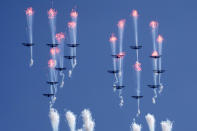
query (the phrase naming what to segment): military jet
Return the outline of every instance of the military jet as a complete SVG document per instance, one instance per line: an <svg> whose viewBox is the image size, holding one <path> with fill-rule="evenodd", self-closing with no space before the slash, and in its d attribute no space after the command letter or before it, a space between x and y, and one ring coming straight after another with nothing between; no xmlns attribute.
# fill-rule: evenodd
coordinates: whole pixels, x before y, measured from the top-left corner
<svg viewBox="0 0 197 131"><path fill-rule="evenodd" d="M66 69L66 67L61 67L63 68L59 67L54 68L59 71L67 70Z"/></svg>
<svg viewBox="0 0 197 131"><path fill-rule="evenodd" d="M165 72L165 70L153 70L154 73L160 74Z"/></svg>
<svg viewBox="0 0 197 131"><path fill-rule="evenodd" d="M81 44L67 44L68 47L74 47L72 48L77 47Z"/></svg>
<svg viewBox="0 0 197 131"><path fill-rule="evenodd" d="M56 47L60 44L56 44L48 43L46 45L52 48L55 47Z"/></svg>
<svg viewBox="0 0 197 131"><path fill-rule="evenodd" d="M116 74L120 72L119 70L108 70L107 72L112 74Z"/></svg>
<svg viewBox="0 0 197 131"><path fill-rule="evenodd" d="M69 59L73 59L77 57L75 56L64 56L64 58Z"/></svg>
<svg viewBox="0 0 197 131"><path fill-rule="evenodd" d="M54 94L43 94L43 96L50 97L54 96Z"/></svg>
<svg viewBox="0 0 197 131"><path fill-rule="evenodd" d="M116 55L113 55L111 56L118 59L121 58L125 56L124 54L120 54Z"/></svg>
<svg viewBox="0 0 197 131"><path fill-rule="evenodd" d="M36 45L33 43L22 43L23 46L30 47Z"/></svg>
<svg viewBox="0 0 197 131"><path fill-rule="evenodd" d="M121 89L125 87L126 86L122 86L114 85L113 87L116 89Z"/></svg>
<svg viewBox="0 0 197 131"><path fill-rule="evenodd" d="M58 82L54 82L49 81L45 82L50 85L54 85L59 83Z"/></svg>
<svg viewBox="0 0 197 131"><path fill-rule="evenodd" d="M149 57L156 59L161 57L161 55L155 56L150 55L152 56Z"/></svg>
<svg viewBox="0 0 197 131"><path fill-rule="evenodd" d="M137 50L142 48L142 46L140 45L138 46L130 46L131 49L133 49Z"/></svg>
<svg viewBox="0 0 197 131"><path fill-rule="evenodd" d="M161 86L159 85L147 85L148 87L153 89L158 88Z"/></svg>
<svg viewBox="0 0 197 131"><path fill-rule="evenodd" d="M130 96L135 99L139 99L143 98L143 96Z"/></svg>

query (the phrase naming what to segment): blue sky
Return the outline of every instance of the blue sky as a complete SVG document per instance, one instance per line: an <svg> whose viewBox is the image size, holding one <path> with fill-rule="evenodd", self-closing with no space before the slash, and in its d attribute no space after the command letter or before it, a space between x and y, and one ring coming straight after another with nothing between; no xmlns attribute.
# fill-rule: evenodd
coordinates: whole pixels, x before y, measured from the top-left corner
<svg viewBox="0 0 197 131"><path fill-rule="evenodd" d="M57 21L57 32L64 32L66 29L66 24L70 20L69 13L76 4L79 14L78 41L81 45L78 49L78 64L73 74L73 78L70 80L66 78L64 88L58 91L55 107L60 113L61 117L60 126L60 131L69 130L64 118L64 109L73 111L78 117L77 127L80 128L82 124L80 113L85 108L89 108L96 123L96 130L99 131L128 131L133 118L134 118L137 110L137 102L129 96L135 94L134 77L132 65L135 61L135 52L127 48L134 42L132 20L129 16L132 9L137 9L140 15L139 22L139 40L144 47L140 52L140 57L143 69L142 76L142 85L141 90L144 97L141 102L141 117L135 121L143 125L143 130L149 130L144 117L148 113L154 114L156 118L156 130L161 130L159 122L168 118L174 122L174 131L180 131L193 130L197 129L195 119L197 107L195 103L197 90L196 85L196 43L197 26L196 1L192 0L185 1L181 0L148 0L82 0L54 0L54 7L58 10ZM50 0L45 0L41 1L37 0L32 1L28 0L10 1L12 0L0 1L1 21L1 53L1 85L2 91L0 98L2 100L0 112L0 116L1 130L14 131L14 130L27 131L48 131L52 130L48 116L48 99L41 95L50 89L45 81L48 79L48 71L47 62L49 58L49 49L44 45L48 42L51 42L50 31L47 15L47 11L50 7ZM113 77L106 72L108 69L112 68L111 51L108 39L112 32L118 33L116 25L118 21L123 18L127 19L124 38L124 46L123 48L126 53L124 65L125 74L124 78L124 82L127 87L123 91L123 95L125 99L125 104L122 109L118 106L119 102L118 96L113 93L112 87ZM149 56L152 50L152 42L149 24L150 20L156 20L160 22L159 31L164 37L164 49L163 66L167 71L163 76L162 80L166 86L156 105L152 105L151 98L154 92L145 85L152 83L152 64ZM34 23L34 41L36 45L34 49L34 53L35 65L31 68L28 67L29 61L29 50L20 45L25 41L25 27L26 19L24 9L30 6L34 7L35 12ZM65 61L65 65L69 65L68 61Z"/></svg>

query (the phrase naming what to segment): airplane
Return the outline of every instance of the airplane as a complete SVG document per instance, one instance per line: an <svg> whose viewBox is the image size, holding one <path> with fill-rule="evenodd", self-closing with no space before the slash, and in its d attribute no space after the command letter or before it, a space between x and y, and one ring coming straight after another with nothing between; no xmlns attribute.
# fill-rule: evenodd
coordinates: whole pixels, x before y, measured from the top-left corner
<svg viewBox="0 0 197 131"><path fill-rule="evenodd" d="M113 55L111 56L118 59L124 57L126 55L122 54L123 55L117 54L119 55Z"/></svg>
<svg viewBox="0 0 197 131"><path fill-rule="evenodd" d="M152 89L158 88L161 86L159 85L146 85L150 88L154 88Z"/></svg>
<svg viewBox="0 0 197 131"><path fill-rule="evenodd" d="M27 47L30 47L36 45L33 43L23 43L21 44Z"/></svg>
<svg viewBox="0 0 197 131"><path fill-rule="evenodd" d="M158 74L163 73L166 71L164 70L153 70L153 72Z"/></svg>
<svg viewBox="0 0 197 131"><path fill-rule="evenodd" d="M152 58L156 59L161 57L161 55L157 55L159 56L149 56Z"/></svg>
<svg viewBox="0 0 197 131"><path fill-rule="evenodd" d="M143 98L143 96L130 96L135 99L139 99Z"/></svg>
<svg viewBox="0 0 197 131"><path fill-rule="evenodd" d="M77 57L75 56L64 56L64 58L71 59L73 59Z"/></svg>
<svg viewBox="0 0 197 131"><path fill-rule="evenodd" d="M52 85L58 84L58 82L53 82L47 81L47 84Z"/></svg>
<svg viewBox="0 0 197 131"><path fill-rule="evenodd" d="M130 46L131 49L136 49L134 50L140 49L143 47L140 45L138 46Z"/></svg>
<svg viewBox="0 0 197 131"><path fill-rule="evenodd" d="M77 47L81 44L67 44L68 47Z"/></svg>
<svg viewBox="0 0 197 131"><path fill-rule="evenodd" d="M119 70L109 70L106 72L114 74L119 73Z"/></svg>
<svg viewBox="0 0 197 131"><path fill-rule="evenodd" d="M116 86L112 86L117 89L121 89L125 87L126 86L122 86L114 85Z"/></svg>
<svg viewBox="0 0 197 131"><path fill-rule="evenodd" d="M60 44L56 44L48 43L46 45L53 48L54 47L56 47Z"/></svg>
<svg viewBox="0 0 197 131"><path fill-rule="evenodd" d="M43 94L43 96L50 97L54 96L54 94Z"/></svg>
<svg viewBox="0 0 197 131"><path fill-rule="evenodd" d="M67 70L66 69L66 67L61 67L63 68L59 67L54 68L59 71Z"/></svg>

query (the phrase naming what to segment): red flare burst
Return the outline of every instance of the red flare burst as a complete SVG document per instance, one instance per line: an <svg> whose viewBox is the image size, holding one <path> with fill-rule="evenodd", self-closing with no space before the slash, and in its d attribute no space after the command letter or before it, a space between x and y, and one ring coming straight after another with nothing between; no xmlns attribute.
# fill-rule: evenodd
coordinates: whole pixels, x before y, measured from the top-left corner
<svg viewBox="0 0 197 131"><path fill-rule="evenodd" d="M142 71L141 64L141 62L140 64L137 60L134 66L135 70L138 71Z"/></svg>
<svg viewBox="0 0 197 131"><path fill-rule="evenodd" d="M121 53L117 54L118 59L119 58L123 58L125 56L125 52L119 52Z"/></svg>
<svg viewBox="0 0 197 131"><path fill-rule="evenodd" d="M123 29L125 25L126 20L124 19L120 20L118 23L118 27L121 29Z"/></svg>
<svg viewBox="0 0 197 131"><path fill-rule="evenodd" d="M52 59L51 58L48 62L48 67L50 68L54 68L56 65L56 61Z"/></svg>
<svg viewBox="0 0 197 131"><path fill-rule="evenodd" d="M78 16L78 12L77 12L73 9L70 14L71 17L73 18L77 18Z"/></svg>
<svg viewBox="0 0 197 131"><path fill-rule="evenodd" d="M131 15L135 18L136 18L140 15L138 15L138 11L137 10L133 10Z"/></svg>
<svg viewBox="0 0 197 131"><path fill-rule="evenodd" d="M26 9L26 15L31 16L35 13L34 12L32 7L30 7Z"/></svg>
<svg viewBox="0 0 197 131"><path fill-rule="evenodd" d="M51 55L59 54L60 50L59 48L55 47L53 48L51 48L50 51Z"/></svg>
<svg viewBox="0 0 197 131"><path fill-rule="evenodd" d="M157 41L160 45L162 43L164 39L163 38L160 34L157 38Z"/></svg>
<svg viewBox="0 0 197 131"><path fill-rule="evenodd" d="M115 34L112 34L109 41L112 43L115 43L117 39L118 38L113 35Z"/></svg>
<svg viewBox="0 0 197 131"><path fill-rule="evenodd" d="M153 51L152 55L150 56L159 56L158 52L157 51Z"/></svg>
<svg viewBox="0 0 197 131"><path fill-rule="evenodd" d="M158 22L156 21L151 21L150 23L150 27L154 29L158 27Z"/></svg>
<svg viewBox="0 0 197 131"><path fill-rule="evenodd" d="M71 28L75 28L76 26L76 22L68 22L68 27Z"/></svg>
<svg viewBox="0 0 197 131"><path fill-rule="evenodd" d="M56 39L60 44L61 42L61 40L65 39L65 37L64 33L60 32L61 33L57 33L56 35Z"/></svg>
<svg viewBox="0 0 197 131"><path fill-rule="evenodd" d="M57 13L58 12L54 10L56 9L51 8L48 12L48 18L50 19L54 19L56 17Z"/></svg>

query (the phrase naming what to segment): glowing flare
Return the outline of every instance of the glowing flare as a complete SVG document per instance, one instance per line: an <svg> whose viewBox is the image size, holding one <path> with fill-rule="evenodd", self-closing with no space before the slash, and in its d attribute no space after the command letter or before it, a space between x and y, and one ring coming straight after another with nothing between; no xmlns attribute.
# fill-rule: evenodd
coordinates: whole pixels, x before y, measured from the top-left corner
<svg viewBox="0 0 197 131"><path fill-rule="evenodd" d="M34 12L32 7L30 7L26 9L26 15L31 16L35 13Z"/></svg>
<svg viewBox="0 0 197 131"><path fill-rule="evenodd" d="M48 18L50 19L54 19L56 17L57 13L58 12L54 10L56 9L51 8L48 12Z"/></svg>
<svg viewBox="0 0 197 131"><path fill-rule="evenodd" d="M115 34L112 34L109 41L112 43L115 43L117 39L118 38L113 35Z"/></svg>
<svg viewBox="0 0 197 131"><path fill-rule="evenodd" d="M141 62L140 64L137 60L134 66L135 70L138 71L142 71L141 64Z"/></svg>
<svg viewBox="0 0 197 131"><path fill-rule="evenodd" d="M159 56L158 52L157 51L153 51L152 56Z"/></svg>
<svg viewBox="0 0 197 131"><path fill-rule="evenodd" d="M123 29L125 25L126 20L124 19L120 20L118 23L118 27L121 29Z"/></svg>
<svg viewBox="0 0 197 131"><path fill-rule="evenodd" d="M133 10L132 12L132 16L136 18L139 16L138 13L138 11L137 10Z"/></svg>
<svg viewBox="0 0 197 131"><path fill-rule="evenodd" d="M59 48L55 47L56 48L51 48L50 51L51 55L59 54L60 50Z"/></svg>
<svg viewBox="0 0 197 131"><path fill-rule="evenodd" d="M48 67L50 68L54 68L56 65L56 61L52 59L51 58L48 62Z"/></svg>
<svg viewBox="0 0 197 131"><path fill-rule="evenodd" d="M73 18L77 18L78 16L78 12L77 12L73 9L71 13L70 14L71 17Z"/></svg>
<svg viewBox="0 0 197 131"><path fill-rule="evenodd" d="M56 39L60 44L62 39L63 40L65 37L64 33L60 32L61 33L57 33L56 35Z"/></svg>
<svg viewBox="0 0 197 131"><path fill-rule="evenodd" d="M163 38L160 34L157 38L157 41L160 45L162 43L164 39Z"/></svg>
<svg viewBox="0 0 197 131"><path fill-rule="evenodd" d="M118 59L119 58L123 58L125 56L125 52L119 52L121 53L117 54Z"/></svg>
<svg viewBox="0 0 197 131"><path fill-rule="evenodd" d="M71 28L75 28L76 26L76 22L68 22L68 27Z"/></svg>
<svg viewBox="0 0 197 131"><path fill-rule="evenodd" d="M150 23L150 27L154 29L158 27L158 22L154 21L151 21Z"/></svg>

